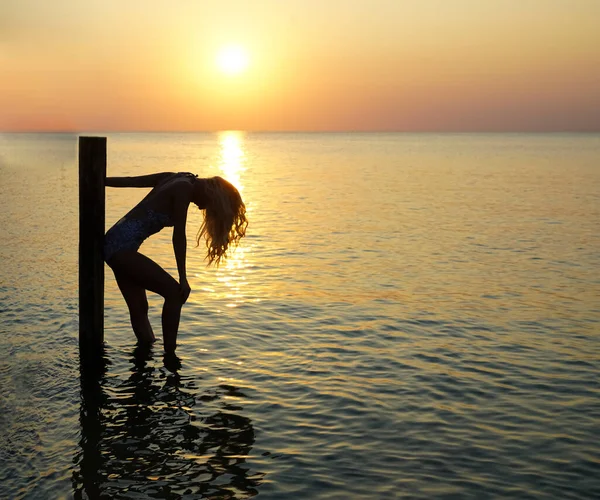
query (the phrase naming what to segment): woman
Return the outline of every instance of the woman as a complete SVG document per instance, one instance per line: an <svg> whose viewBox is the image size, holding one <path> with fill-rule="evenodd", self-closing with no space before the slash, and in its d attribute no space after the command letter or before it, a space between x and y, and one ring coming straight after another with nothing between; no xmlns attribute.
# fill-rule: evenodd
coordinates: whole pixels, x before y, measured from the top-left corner
<svg viewBox="0 0 600 500"><path fill-rule="evenodd" d="M218 263L227 256L229 245L236 245L245 234L247 223L244 204L238 191L233 185L219 177L201 178L189 173L160 173L134 177L107 177L105 186L116 187L151 187L149 194L106 233L104 244L104 259L113 271L117 282L129 309L132 326L137 338L141 341L153 342L155 337L148 319L148 307L146 289L159 294L165 299L162 314L162 324L164 348L167 353L174 353L181 310L191 291L186 277L186 222L189 203L195 203L204 213L204 219L197 236L197 244L204 237L206 241L208 264ZM179 283L155 262L137 251L147 237L158 232L166 226L174 227L172 241L179 277Z"/></svg>

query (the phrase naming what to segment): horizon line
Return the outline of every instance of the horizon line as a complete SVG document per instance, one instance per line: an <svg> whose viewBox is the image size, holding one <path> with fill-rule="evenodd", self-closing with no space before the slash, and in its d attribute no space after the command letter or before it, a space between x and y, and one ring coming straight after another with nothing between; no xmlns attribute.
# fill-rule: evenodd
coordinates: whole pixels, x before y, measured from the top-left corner
<svg viewBox="0 0 600 500"><path fill-rule="evenodd" d="M484 134L488 135L499 134L523 134L540 135L563 134L600 134L600 130L579 130L575 129L555 130L458 130L391 130L387 129L375 130L262 130L227 129L205 130L102 130L98 129L86 130L65 130L0 130L0 134L69 134L82 136L88 134L94 135L105 134L215 134L229 132L234 132L250 134L387 134L431 134L439 135Z"/></svg>

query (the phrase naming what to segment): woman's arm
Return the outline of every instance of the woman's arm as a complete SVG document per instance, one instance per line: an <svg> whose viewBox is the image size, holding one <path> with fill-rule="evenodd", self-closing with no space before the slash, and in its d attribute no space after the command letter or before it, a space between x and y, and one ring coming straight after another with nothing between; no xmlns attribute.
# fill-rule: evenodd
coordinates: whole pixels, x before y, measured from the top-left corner
<svg viewBox="0 0 600 500"><path fill-rule="evenodd" d="M173 172L165 172L161 173L140 176L128 177L107 177L105 183L106 186L111 187L154 187L161 182L174 175L177 174Z"/></svg>
<svg viewBox="0 0 600 500"><path fill-rule="evenodd" d="M178 186L177 192L174 195L172 218L174 227L172 241L177 265L182 296L184 303L187 299L190 292L190 288L187 280L186 265L186 253L187 249L186 226L188 208L191 198L191 187L188 183Z"/></svg>

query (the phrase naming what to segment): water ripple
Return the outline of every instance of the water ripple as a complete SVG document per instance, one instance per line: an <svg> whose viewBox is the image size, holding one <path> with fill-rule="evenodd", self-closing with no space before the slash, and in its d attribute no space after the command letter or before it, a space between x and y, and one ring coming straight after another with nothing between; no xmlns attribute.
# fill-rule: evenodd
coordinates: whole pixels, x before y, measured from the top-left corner
<svg viewBox="0 0 600 500"><path fill-rule="evenodd" d="M114 134L108 139L112 175L135 175L171 167L211 175L226 170L242 184L250 215L249 235L232 259L218 269L206 269L200 251L189 248L188 267L193 294L183 309L177 358L163 358L160 341L150 350L136 346L123 300L108 267L105 286L105 355L99 363L79 363L77 336L77 192L76 137L20 136L0 143L0 204L3 212L0 293L0 498L278 498L319 499L374 498L511 498L600 499L600 401L598 340L600 276L598 136L454 136L379 134L238 135L235 142L211 134ZM176 275L169 232L165 231L143 244L142 250ZM107 190L107 225L117 220L142 191ZM149 293L150 319L159 337L161 299ZM235 144L238 166L224 164L223 143ZM201 214L190 210L190 226L199 227Z"/></svg>

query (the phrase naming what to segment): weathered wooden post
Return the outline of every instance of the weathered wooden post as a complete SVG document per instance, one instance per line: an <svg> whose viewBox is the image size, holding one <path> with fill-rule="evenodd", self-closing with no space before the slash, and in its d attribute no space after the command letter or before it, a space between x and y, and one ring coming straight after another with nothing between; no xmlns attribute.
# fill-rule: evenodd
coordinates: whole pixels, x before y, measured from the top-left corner
<svg viewBox="0 0 600 500"><path fill-rule="evenodd" d="M103 346L104 308L104 275L103 242L105 223L105 186L107 153L106 152L106 137L79 137L79 301L79 337L80 349L98 349Z"/></svg>

